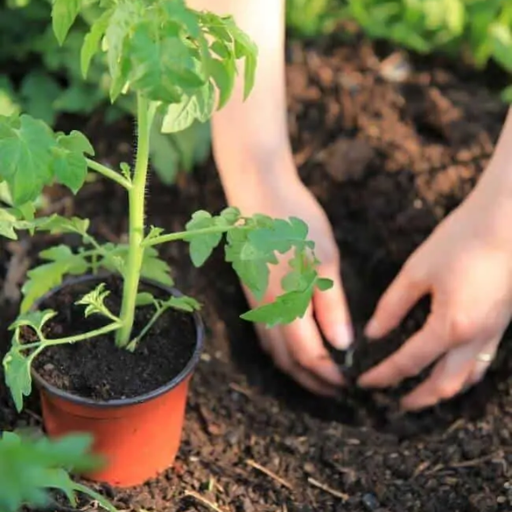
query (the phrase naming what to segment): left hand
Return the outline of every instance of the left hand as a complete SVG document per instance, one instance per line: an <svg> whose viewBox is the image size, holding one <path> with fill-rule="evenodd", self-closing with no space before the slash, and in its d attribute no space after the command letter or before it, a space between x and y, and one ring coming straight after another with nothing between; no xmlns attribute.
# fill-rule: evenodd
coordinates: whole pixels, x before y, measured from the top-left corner
<svg viewBox="0 0 512 512"><path fill-rule="evenodd" d="M486 189L477 187L464 203L440 224L430 237L412 255L381 299L365 332L370 338L379 339L396 327L419 299L429 293L432 299L430 315L422 328L407 340L400 349L360 377L358 384L363 387L387 387L397 385L405 378L414 376L437 361L429 377L402 400L402 407L409 410L424 408L451 397L479 381L483 376L494 357L503 334L510 320L512 311L512 230L510 223L512 208L510 197L500 197L496 188Z"/></svg>

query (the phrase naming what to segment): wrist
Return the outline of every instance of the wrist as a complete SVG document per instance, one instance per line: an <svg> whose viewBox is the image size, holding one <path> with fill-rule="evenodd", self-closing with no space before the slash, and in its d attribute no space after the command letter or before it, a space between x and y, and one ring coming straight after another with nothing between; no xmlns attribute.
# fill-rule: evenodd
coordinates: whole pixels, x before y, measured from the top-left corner
<svg viewBox="0 0 512 512"><path fill-rule="evenodd" d="M258 148L244 147L239 145L235 148L231 148L227 151L220 151L214 144L214 154L216 165L228 202L233 204L249 196L258 196L265 195L272 191L277 191L289 189L293 185L301 182L293 158L291 149L285 147L264 149Z"/></svg>
<svg viewBox="0 0 512 512"><path fill-rule="evenodd" d="M512 199L512 109L510 109L504 124L491 159L476 188L499 198L503 197L509 200Z"/></svg>

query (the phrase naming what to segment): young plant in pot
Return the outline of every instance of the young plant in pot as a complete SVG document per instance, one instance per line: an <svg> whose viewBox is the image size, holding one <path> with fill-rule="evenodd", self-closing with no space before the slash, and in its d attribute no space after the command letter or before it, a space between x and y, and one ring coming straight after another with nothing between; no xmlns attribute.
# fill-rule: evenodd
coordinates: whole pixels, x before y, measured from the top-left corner
<svg viewBox="0 0 512 512"><path fill-rule="evenodd" d="M230 18L187 9L182 0L103 0L95 6L97 18L83 44L81 65L85 74L94 54L106 52L112 100L131 92L137 100L136 156L133 168L123 163L118 171L92 159L95 150L81 132L55 133L41 122L25 115L0 118L0 178L8 184L14 205L0 211L0 233L15 239L18 230L72 233L82 239L79 247L56 245L39 253L44 264L29 271L19 317L10 327L13 332L12 347L3 361L7 383L19 411L35 380L40 390L45 428L51 437L81 431L94 434L94 449L109 461L104 469L86 474L89 478L120 486L137 485L172 465L180 441L189 381L201 353L204 335L197 301L174 289L168 265L158 258L157 245L177 241L188 242L193 265L200 267L219 244L224 244L225 257L247 288L259 298L264 296L271 266L281 254L290 254L290 271L283 281L283 294L274 301L241 315L244 319L273 325L291 322L305 313L315 288L329 289L331 282L318 276L313 242L307 239L308 227L298 219L273 219L263 215L245 216L235 208L228 208L214 216L202 210L195 213L182 232L166 233L156 227L146 228L144 216L150 140L157 114L162 117L164 131L182 130L196 119L204 121L225 104L233 91L237 61L245 61L245 96L253 87L257 48ZM55 181L78 193L89 169L125 188L128 198L128 244L101 243L89 233L89 220L57 216L35 217L31 203L46 185ZM80 8L80 2L53 1L53 24L58 40L63 41Z"/></svg>

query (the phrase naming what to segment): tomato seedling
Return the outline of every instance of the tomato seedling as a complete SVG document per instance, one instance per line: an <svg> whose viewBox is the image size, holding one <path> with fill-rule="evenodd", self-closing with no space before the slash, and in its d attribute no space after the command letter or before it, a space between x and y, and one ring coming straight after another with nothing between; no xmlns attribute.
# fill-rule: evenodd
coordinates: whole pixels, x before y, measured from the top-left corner
<svg viewBox="0 0 512 512"><path fill-rule="evenodd" d="M188 9L182 0L100 0L97 18L83 42L81 64L85 76L96 53L106 52L109 66L110 94L113 102L129 91L137 96L137 124L135 166L122 164L119 169L109 168L94 158L94 149L86 136L76 130L67 134L52 131L45 123L25 115L0 118L0 179L8 183L13 205L0 210L0 234L15 239L19 230L79 234L84 246L74 251L64 244L41 251L40 256L46 263L29 271L19 316L10 328L14 331L12 347L3 360L6 380L19 411L23 406L23 397L32 392L31 363L47 347L89 340L111 332L119 349L134 350L162 314L170 307L190 313L200 307L192 297L158 299L148 292L138 293L141 277L152 279L168 285L172 284L169 266L159 258L155 247L166 242L181 241L188 243L193 264L200 268L219 244L225 244L225 257L248 289L259 299L263 298L269 279L269 267L278 262L278 254L291 254L289 272L282 282L283 292L275 301L247 312L241 318L270 325L290 322L304 314L315 289L328 289L332 283L318 275L313 242L308 239L308 226L298 218L274 219L264 215L244 216L237 208L227 208L216 216L202 210L194 213L182 232L166 233L159 227L146 228L144 216L149 159L149 144L156 113L163 117L162 130L168 132L183 130L195 120L205 121L228 101L233 91L238 63L244 63L244 94L246 99L254 85L258 49L247 35L239 29L232 18ZM88 171L94 171L124 188L128 196L129 244L102 243L89 234L89 219L35 216L33 203L46 185L57 182L77 193L83 185ZM109 293L104 282L76 302L84 307L84 315L101 314L108 322L98 329L64 338L49 338L44 325L58 313L52 310L33 310L34 301L62 282L66 276L96 273L101 270L119 273L123 283L122 305L119 312L110 311L104 301ZM81 8L81 1L53 0L53 29L61 45ZM140 332L133 332L135 310L140 305L154 306L153 316ZM23 340L23 331L29 328L35 339Z"/></svg>

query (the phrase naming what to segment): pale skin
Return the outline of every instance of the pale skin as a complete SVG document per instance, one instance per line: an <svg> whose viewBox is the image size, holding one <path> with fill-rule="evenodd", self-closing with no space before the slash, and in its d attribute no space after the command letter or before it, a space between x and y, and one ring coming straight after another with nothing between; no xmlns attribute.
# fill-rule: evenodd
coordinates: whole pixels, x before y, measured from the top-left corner
<svg viewBox="0 0 512 512"><path fill-rule="evenodd" d="M396 327L419 299L429 294L432 298L431 313L423 326L394 354L360 377L358 385L370 388L394 386L434 363L434 369L429 378L402 400L402 407L407 410L420 409L450 398L482 379L494 356L504 332L512 316L512 229L508 226L512 213L512 112L509 113L493 156L480 180L468 198L440 224L432 234L410 257L382 297L366 328L366 334L376 341ZM278 367L312 392L323 395L335 395L343 384L342 377L323 345L320 332L336 348L347 348L352 341L352 328L340 277L340 257L330 224L322 208L300 180L293 159L287 130L284 48L284 0L189 0L191 8L213 10L220 14L232 14L238 23L253 39L259 47L259 63L254 91L246 102L242 102L240 82L232 101L213 118L213 150L228 202L248 214L259 212L278 217L297 216L307 222L321 263L320 274L333 280L334 288L327 292L316 292L306 316L289 325L270 329L257 326L262 345ZM284 259L272 273L267 301L281 293L280 278L288 267ZM256 305L254 298L247 294L250 305Z"/></svg>

